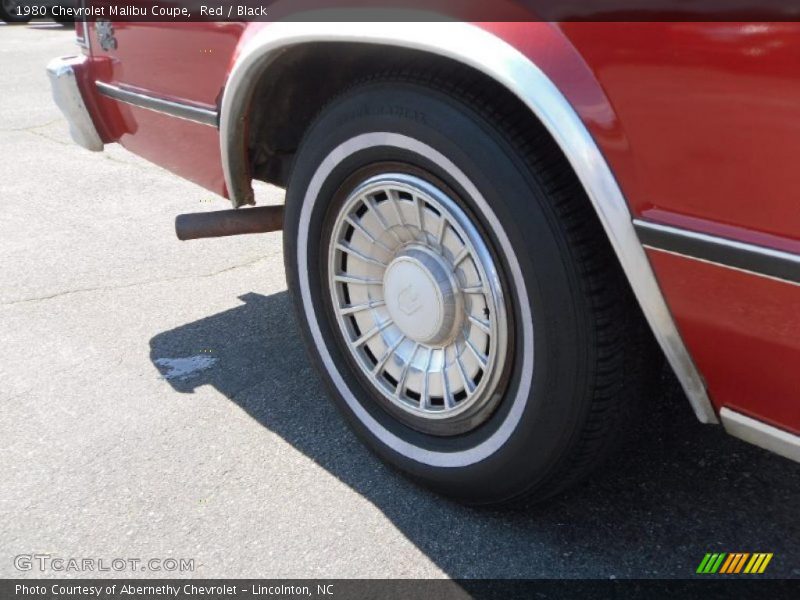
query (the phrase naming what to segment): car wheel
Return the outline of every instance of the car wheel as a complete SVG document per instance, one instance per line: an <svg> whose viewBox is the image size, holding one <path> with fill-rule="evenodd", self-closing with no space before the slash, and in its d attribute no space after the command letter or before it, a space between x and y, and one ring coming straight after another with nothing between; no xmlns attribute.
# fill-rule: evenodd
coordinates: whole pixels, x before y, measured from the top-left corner
<svg viewBox="0 0 800 600"><path fill-rule="evenodd" d="M21 16L17 15L17 7L19 3L18 0L0 0L0 18L7 23L26 23L31 20L31 16Z"/></svg>
<svg viewBox="0 0 800 600"><path fill-rule="evenodd" d="M552 496L586 475L612 447L630 410L630 401L642 393L648 367L659 361L644 349L652 343L634 301L585 194L547 133L510 99L497 107L498 90L451 86L432 77L387 76L355 86L330 103L309 128L298 151L287 191L284 240L287 276L307 346L335 400L356 433L383 459L431 488L467 503L484 504L539 500Z"/></svg>

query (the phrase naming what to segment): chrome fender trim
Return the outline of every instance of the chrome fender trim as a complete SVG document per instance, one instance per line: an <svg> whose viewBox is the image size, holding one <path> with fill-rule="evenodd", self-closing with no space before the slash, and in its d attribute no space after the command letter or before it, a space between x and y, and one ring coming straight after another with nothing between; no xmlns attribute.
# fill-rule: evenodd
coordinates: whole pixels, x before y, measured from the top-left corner
<svg viewBox="0 0 800 600"><path fill-rule="evenodd" d="M797 462L800 462L800 436L775 427L723 406L720 412L722 423L728 434Z"/></svg>
<svg viewBox="0 0 800 600"><path fill-rule="evenodd" d="M288 47L309 42L346 42L396 46L419 50L456 60L489 76L520 98L546 127L561 148L588 194L647 320L700 421L706 423L718 423L703 381L678 331L635 230L631 215L620 188L594 140L576 112L550 79L522 53L498 37L474 25L455 22L414 23L409 28L396 23L357 22L336 24L335 28L326 23L279 22L264 27L244 44L231 72L223 97L220 116L220 142L226 186L231 200L236 207L254 203L246 159L245 145L246 113L256 83L277 56Z"/></svg>

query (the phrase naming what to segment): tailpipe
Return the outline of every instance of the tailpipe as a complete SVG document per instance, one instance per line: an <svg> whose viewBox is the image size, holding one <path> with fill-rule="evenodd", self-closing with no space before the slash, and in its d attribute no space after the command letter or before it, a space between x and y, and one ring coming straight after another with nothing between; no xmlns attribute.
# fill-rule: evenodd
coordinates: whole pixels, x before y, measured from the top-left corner
<svg viewBox="0 0 800 600"><path fill-rule="evenodd" d="M178 215L175 220L175 231L179 240L187 240L220 237L244 234L266 233L281 230L283 226L283 206L266 206L262 207L186 214Z"/></svg>

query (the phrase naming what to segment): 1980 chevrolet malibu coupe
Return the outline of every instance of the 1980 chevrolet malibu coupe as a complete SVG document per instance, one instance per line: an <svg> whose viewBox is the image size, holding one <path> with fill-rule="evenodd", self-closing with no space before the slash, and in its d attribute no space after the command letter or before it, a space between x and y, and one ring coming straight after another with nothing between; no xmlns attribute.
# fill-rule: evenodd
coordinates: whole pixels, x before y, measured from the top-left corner
<svg viewBox="0 0 800 600"><path fill-rule="evenodd" d="M626 426L635 401L651 402L653 377L665 356L700 422L721 423L730 434L800 461L800 170L800 26L793 23L489 23L441 22L405 23L135 23L100 21L77 24L81 51L48 65L55 98L67 117L75 142L93 151L114 142L231 200L233 210L178 218L178 236L187 238L283 229L287 277L309 352L351 427L382 458L435 490L474 504L542 500L579 480L602 460ZM285 207L254 207L253 179L287 188Z"/></svg>

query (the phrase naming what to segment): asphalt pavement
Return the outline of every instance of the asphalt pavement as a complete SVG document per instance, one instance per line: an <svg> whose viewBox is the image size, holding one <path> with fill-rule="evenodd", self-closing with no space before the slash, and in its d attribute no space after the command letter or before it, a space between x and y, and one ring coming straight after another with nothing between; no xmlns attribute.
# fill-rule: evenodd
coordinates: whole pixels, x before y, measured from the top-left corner
<svg viewBox="0 0 800 600"><path fill-rule="evenodd" d="M766 577L800 577L800 465L726 436L720 428L699 424L671 378L644 400L644 418L615 460L592 480L546 505L523 511L503 512L465 508L420 489L379 462L346 428L304 353L286 289L280 233L190 242L176 241L172 222L176 213L227 208L225 201L113 145L101 153L90 153L70 143L65 123L51 99L44 66L51 57L75 52L71 30L43 22L27 26L0 26L0 471L0 577L40 577L42 572L17 570L13 557L38 553L63 558L193 558L194 571L46 572L47 576L341 577L566 578L690 577L706 552L774 552ZM257 190L262 203L282 202L282 191L264 186Z"/></svg>

